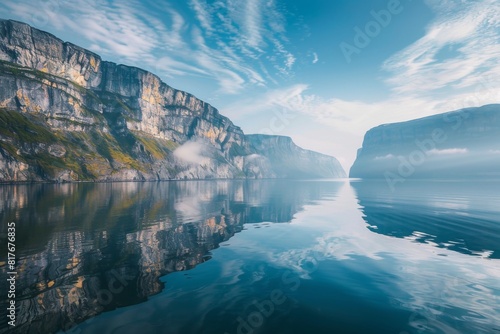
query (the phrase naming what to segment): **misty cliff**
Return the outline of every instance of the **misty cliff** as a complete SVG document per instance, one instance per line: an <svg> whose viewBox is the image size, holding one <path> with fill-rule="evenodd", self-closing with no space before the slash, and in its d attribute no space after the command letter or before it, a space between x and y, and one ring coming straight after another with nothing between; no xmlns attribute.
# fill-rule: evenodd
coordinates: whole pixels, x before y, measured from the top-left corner
<svg viewBox="0 0 500 334"><path fill-rule="evenodd" d="M257 150L262 155L268 158L275 173L284 177L293 178L319 178L323 177L338 178L345 178L346 174L336 158L311 151L303 149L294 144L290 137L282 136L258 135L247 135L248 140Z"/></svg>
<svg viewBox="0 0 500 334"><path fill-rule="evenodd" d="M382 125L369 130L365 135L362 147L358 152L357 158L350 171L350 177L361 178L373 178L386 179L393 185L408 178L484 178L500 176L500 105L487 105L479 108L468 108L406 122Z"/></svg>
<svg viewBox="0 0 500 334"><path fill-rule="evenodd" d="M100 181L229 178L267 178L282 177L269 159L255 148L240 129L210 105L185 92L177 90L164 83L156 75L141 69L104 61L96 54L70 43L64 42L52 35L15 21L0 19L0 181L71 181L94 180ZM316 169L317 159L301 162ZM314 155L306 155L304 160ZM319 177L332 177L328 174Z"/></svg>

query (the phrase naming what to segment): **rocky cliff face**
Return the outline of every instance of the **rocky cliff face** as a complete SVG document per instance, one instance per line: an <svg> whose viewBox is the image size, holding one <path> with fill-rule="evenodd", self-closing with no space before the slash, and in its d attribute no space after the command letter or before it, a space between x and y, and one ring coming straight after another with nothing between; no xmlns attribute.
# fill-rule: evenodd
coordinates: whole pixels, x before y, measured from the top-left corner
<svg viewBox="0 0 500 334"><path fill-rule="evenodd" d="M368 131L365 136L362 147L358 152L357 158L350 171L350 177L386 179L392 186L409 178L453 178L500 177L500 105L489 105L478 108L469 108L406 122L382 125Z"/></svg>
<svg viewBox="0 0 500 334"><path fill-rule="evenodd" d="M253 147L239 128L210 105L185 92L174 89L161 81L157 76L141 69L103 61L98 55L22 23L0 19L0 181L26 181L143 180L199 178L277 177L269 160Z"/></svg>
<svg viewBox="0 0 500 334"><path fill-rule="evenodd" d="M248 135L247 138L260 154L268 158L271 163L272 168L276 175L288 178L320 178L324 177L333 178L345 178L346 174L337 159L333 157L302 149L293 143L291 137L280 136L258 135Z"/></svg>

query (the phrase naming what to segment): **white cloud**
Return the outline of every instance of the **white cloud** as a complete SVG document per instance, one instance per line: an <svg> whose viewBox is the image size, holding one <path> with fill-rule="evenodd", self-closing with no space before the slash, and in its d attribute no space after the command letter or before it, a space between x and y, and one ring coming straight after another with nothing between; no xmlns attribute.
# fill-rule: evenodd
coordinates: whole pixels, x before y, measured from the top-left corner
<svg viewBox="0 0 500 334"><path fill-rule="evenodd" d="M182 145L177 148L173 153L175 157L185 162L198 165L210 162L209 158L204 156L203 153L206 149L205 145L199 141L188 141Z"/></svg>
<svg viewBox="0 0 500 334"><path fill-rule="evenodd" d="M429 26L424 36L383 63L383 69L388 70L389 76L386 80L394 94L386 99L369 103L359 100L330 99L321 97L309 92L309 85L298 84L285 88L268 91L253 99L254 103L242 109L243 113L269 112L278 108L294 113L306 115L316 122L334 129L329 136L329 142L340 141L349 133L361 138L367 130L377 125L409 120L458 109L500 102L500 13L500 2L493 0L476 1L467 3L456 0L441 1L432 0L428 1L436 13L436 19ZM354 155L343 154L347 161L353 162ZM446 151L437 153L445 154L458 153L463 151ZM243 101L239 105L247 105L250 101ZM229 112L236 103L226 108ZM354 153L357 147L350 148Z"/></svg>
<svg viewBox="0 0 500 334"><path fill-rule="evenodd" d="M239 100L232 104L226 106L221 109L224 114L233 115L240 117L247 115L256 114L263 112L267 112L274 109L279 108L295 112L300 110L300 106L304 105L302 93L309 88L304 84L298 84L285 88L270 90L266 90L266 92L248 99Z"/></svg>
<svg viewBox="0 0 500 334"><path fill-rule="evenodd" d="M395 158L396 157L392 154L388 154L384 156L377 156L373 159L376 160L386 160Z"/></svg>
<svg viewBox="0 0 500 334"><path fill-rule="evenodd" d="M291 69L293 66L296 60L296 59L291 53L287 53L285 62L285 66L287 69Z"/></svg>
<svg viewBox="0 0 500 334"><path fill-rule="evenodd" d="M109 57L122 63L148 69L161 77L183 76L202 77L217 82L221 94L235 94L252 85L262 86L269 82L276 82L274 77L290 70L296 58L284 48L287 43L286 36L285 21L273 1L254 0L243 3L237 0L225 0L209 3L205 0L190 0L189 7L194 13L195 20L187 23L180 11L170 4L161 4L151 1L141 2L134 0L123 2L112 0L77 0L70 2L57 2L47 1L38 3L28 0L6 1L0 10L0 15L19 19L41 29L50 30L57 35L57 31L75 36L71 41L101 54L104 58ZM270 64L262 61L266 55L277 55L275 60ZM274 40L278 41L279 47L275 44ZM279 63L282 68L276 68Z"/></svg>
<svg viewBox="0 0 500 334"><path fill-rule="evenodd" d="M223 66L230 68L236 72L244 74L250 84L263 85L268 81L275 82L273 76L277 74L284 75L289 75L289 71L295 62L295 57L283 46L287 44L285 22L282 13L278 10L274 1L254 0L243 2L239 0L224 0L209 4L201 0L192 0L191 4L201 27L200 33L209 41L218 47L209 49L210 55ZM269 60L277 73L269 73L269 66L261 60L264 59ZM218 27L217 34L213 33L214 27ZM241 86L238 90L244 89Z"/></svg>
<svg viewBox="0 0 500 334"><path fill-rule="evenodd" d="M190 3L192 7L196 14L196 17L201 26L207 34L211 34L214 30L214 26L211 19L211 15L209 12L208 6L204 0L201 1L197 0L191 0Z"/></svg>
<svg viewBox="0 0 500 334"><path fill-rule="evenodd" d="M494 0L472 1L468 2L456 0L441 1L433 0L426 2L436 11L437 19L428 27L425 35L414 43L389 58L384 64L384 68L393 74L387 81L393 88L395 93L412 94L434 94L441 89L458 93L458 89L473 89L488 77L500 75L500 46L498 42L500 35L500 2Z"/></svg>
<svg viewBox="0 0 500 334"><path fill-rule="evenodd" d="M18 18L42 28L49 27L58 30L69 30L86 38L92 49L106 55L121 57L121 62L147 67L160 76L188 76L216 81L220 93L231 94L243 92L251 85L268 87L269 83L278 84L277 77L290 77L297 61L295 55L289 50L290 44L286 36L286 20L273 0L254 0L246 2L239 0L223 0L212 2L204 0L189 0L196 19L194 23L187 23L179 10L147 0L147 11L141 2L116 2L112 0L76 0L72 2L61 2L59 8L50 8L51 1L41 2L36 8L31 0L6 1L0 13L11 17L13 12ZM482 0L466 2L458 0L426 0L436 13L435 18L426 30L424 36L388 59L381 65L388 75L384 79L394 94L386 99L373 102L341 99L318 96L309 90L310 85L301 82L277 89L267 89L263 93L241 99L222 108L224 113L241 118L250 115L273 115L276 110L302 115L307 119L309 127L319 124L330 128L328 142L341 142L345 145L358 145L367 130L380 124L403 121L466 107L500 102L500 2L496 0ZM353 161L357 147L351 146L341 155L347 164ZM353 143L344 143L347 135L360 139ZM313 52L311 61L316 64L320 58ZM297 132L294 137L306 137ZM40 17L48 18L42 23ZM35 17L34 12L42 14Z"/></svg>
<svg viewBox="0 0 500 334"><path fill-rule="evenodd" d="M313 59L312 63L315 64L319 61L319 57L318 57L317 53L314 52L313 55Z"/></svg>
<svg viewBox="0 0 500 334"><path fill-rule="evenodd" d="M252 161L256 161L254 160L262 158L262 156L258 154L252 154L248 155L244 158L248 161L250 162Z"/></svg>
<svg viewBox="0 0 500 334"><path fill-rule="evenodd" d="M427 115L434 113L433 104L429 105L427 101L417 99L403 98L371 103L367 103L360 101L350 101L339 99L325 99L309 92L309 86L305 84L298 84L284 88L269 90L259 96L255 96L250 100L243 100L227 106L222 109L225 114L236 114L235 109L238 116L267 112L278 109L294 113L305 114L313 119L337 129L360 135L364 134L369 128L384 123L407 120L422 115L423 111L428 110Z"/></svg>
<svg viewBox="0 0 500 334"><path fill-rule="evenodd" d="M464 154L468 153L468 150L464 148L452 148L450 149L443 149L441 150L437 149L433 149L426 152L426 154L431 155L449 155Z"/></svg>
<svg viewBox="0 0 500 334"><path fill-rule="evenodd" d="M245 26L244 24L245 30L246 42L252 47L257 48L262 45L262 36L261 32L262 26L262 13L260 9L262 6L261 4L262 0L247 0L246 5Z"/></svg>
<svg viewBox="0 0 500 334"><path fill-rule="evenodd" d="M261 124L262 129L269 127L270 120L274 117L276 112L296 118L302 114L306 119L299 129L292 128L308 134L313 137L307 138L296 131L292 132L291 125L278 134L292 135L297 144L342 158L344 162L342 164L345 170L349 170L356 156L356 152L366 131L376 126L383 124L406 121L458 109L492 103L498 103L500 99L500 91L493 91L489 89L479 90L472 94L462 94L452 95L444 99L433 99L408 95L400 95L389 99L371 103L338 99L325 99L310 92L307 84L297 84L289 87L267 91L248 100L244 99L223 107L222 112L234 118L242 118L254 115L265 114L269 115L268 120ZM320 142L314 139L314 134L322 135ZM326 132L325 126L331 129ZM253 128L257 133L259 128Z"/></svg>
<svg viewBox="0 0 500 334"><path fill-rule="evenodd" d="M291 75L291 70L296 60L295 56L286 50L283 44L278 39L274 38L271 40L275 47L277 53L274 55L267 58L270 59L274 59L276 54L283 56L283 63L275 62L274 68L278 70L282 75L287 76Z"/></svg>

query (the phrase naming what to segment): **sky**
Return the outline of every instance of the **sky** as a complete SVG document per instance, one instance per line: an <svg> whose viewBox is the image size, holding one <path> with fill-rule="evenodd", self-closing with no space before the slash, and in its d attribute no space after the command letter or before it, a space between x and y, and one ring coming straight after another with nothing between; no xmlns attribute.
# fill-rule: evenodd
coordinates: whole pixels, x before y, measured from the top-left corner
<svg viewBox="0 0 500 334"><path fill-rule="evenodd" d="M172 87L186 91L211 104L247 133L260 133L290 136L300 147L335 156L347 172L353 163L366 131L380 124L404 121L462 108L500 102L500 1L496 0L191 0L130 0L2 0L0 18L19 20L97 53L105 60L143 68L156 74Z"/></svg>

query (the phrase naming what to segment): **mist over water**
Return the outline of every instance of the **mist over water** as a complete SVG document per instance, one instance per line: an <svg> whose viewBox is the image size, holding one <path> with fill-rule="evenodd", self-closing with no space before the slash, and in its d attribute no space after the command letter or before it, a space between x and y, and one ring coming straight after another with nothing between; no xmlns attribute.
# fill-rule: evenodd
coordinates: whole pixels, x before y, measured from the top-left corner
<svg viewBox="0 0 500 334"><path fill-rule="evenodd" d="M392 189L384 182L321 180L243 180L239 181L196 181L152 183L33 185L1 186L0 191L0 212L2 245L8 220L17 223L18 287L18 332L125 333L500 333L500 182L408 181ZM0 271L5 274L7 253L2 249ZM5 331L5 316L0 331ZM6 283L0 282L2 292Z"/></svg>

